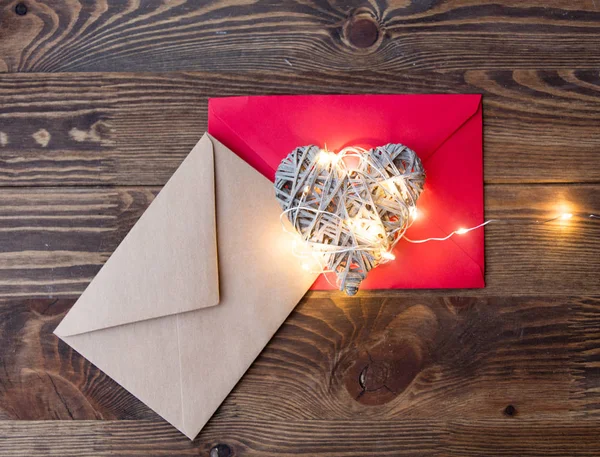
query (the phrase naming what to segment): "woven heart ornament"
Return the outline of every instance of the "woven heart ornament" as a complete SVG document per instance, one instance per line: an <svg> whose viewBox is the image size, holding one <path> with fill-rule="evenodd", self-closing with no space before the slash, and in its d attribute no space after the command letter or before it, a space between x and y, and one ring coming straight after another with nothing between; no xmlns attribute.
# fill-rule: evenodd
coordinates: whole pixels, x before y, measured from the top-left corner
<svg viewBox="0 0 600 457"><path fill-rule="evenodd" d="M355 295L361 283L371 269L393 258L392 250L416 217L416 202L424 187L425 175L420 159L410 148L400 144L389 144L368 150L352 147L346 148L337 154L325 151L314 145L295 148L280 164L275 175L275 185L276 197L285 215L302 239L304 248L302 254L318 263L319 271L336 274L338 287L349 295Z"/></svg>

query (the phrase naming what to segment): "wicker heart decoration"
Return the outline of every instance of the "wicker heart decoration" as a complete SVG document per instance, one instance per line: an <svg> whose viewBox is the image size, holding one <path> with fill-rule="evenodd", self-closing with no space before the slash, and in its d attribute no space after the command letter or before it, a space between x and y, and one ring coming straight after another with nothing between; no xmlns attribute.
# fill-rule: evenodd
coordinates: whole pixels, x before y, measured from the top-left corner
<svg viewBox="0 0 600 457"><path fill-rule="evenodd" d="M425 175L420 159L410 148L400 144L389 144L368 150L352 147L344 149L337 154L323 150L314 145L295 148L280 164L275 175L275 186L276 196L283 211L304 242L305 255L318 261L320 272L334 272L337 276L337 286L349 295L355 295L362 281L370 270L380 264L393 259L392 249L401 238L416 216L416 202L424 187Z"/></svg>

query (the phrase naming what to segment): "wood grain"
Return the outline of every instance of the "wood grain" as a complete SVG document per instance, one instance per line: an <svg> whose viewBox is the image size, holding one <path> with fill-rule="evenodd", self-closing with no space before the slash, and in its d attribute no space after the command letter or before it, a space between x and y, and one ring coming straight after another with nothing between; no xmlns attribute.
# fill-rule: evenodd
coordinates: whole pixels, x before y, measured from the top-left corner
<svg viewBox="0 0 600 457"><path fill-rule="evenodd" d="M225 74L207 73L131 74L25 74L0 76L0 186L87 185L163 185L207 128L207 96L298 93L438 93L475 92L484 94L485 141L484 148L485 179L487 183L600 182L600 167L596 166L600 145L600 78L597 71L473 71L452 74L375 72L319 73L295 75L264 73Z"/></svg>
<svg viewBox="0 0 600 457"><path fill-rule="evenodd" d="M195 70L240 72L255 69L279 73L321 70L383 70L397 72L409 70L448 71L468 69L554 69L594 69L600 67L600 55L597 51L600 13L594 1L547 2L538 0L485 2L395 0L388 2L285 1L259 2L244 0L211 3L188 1L164 2L157 0L130 3L87 0L26 1L27 14L19 16L15 11L16 0L3 0L0 5L0 70L45 72L74 71L142 71Z"/></svg>
<svg viewBox="0 0 600 457"><path fill-rule="evenodd" d="M193 445L159 419L150 410L50 333L74 301L70 300L4 300L0 305L0 358L2 362L0 382L0 417L9 422L0 422L0 450L26 452L34 443L26 437L38 437L41 454L80 452L107 452L111 449L134 454L161 450L186 453L199 446L205 450L224 443L240 455L291 455L296 448L302 456L324 451L333 455L433 455L549 455L592 455L600 450L597 428L600 423L599 363L600 323L600 297L438 297L406 294L397 298L336 298L303 300L227 399ZM100 419L150 419L154 422L32 423L10 422L15 419ZM56 434L63 439L41 439Z"/></svg>
<svg viewBox="0 0 600 457"><path fill-rule="evenodd" d="M356 419L351 421L257 421L250 428L246 422L232 420L210 424L195 442L190 442L166 424L149 421L84 421L0 422L0 454L5 455L42 455L52 457L95 457L119 455L152 457L165 456L189 456L232 457L236 456L277 457L307 456L356 457L375 455L384 457L401 456L456 457L514 456L533 457L572 457L597 456L600 451L600 443L597 432L600 422L588 419L576 423L565 421L494 419L482 420L475 425L458 419L447 422L434 419L423 421L367 421Z"/></svg>
<svg viewBox="0 0 600 457"><path fill-rule="evenodd" d="M159 187L83 188L6 188L0 194L0 297L76 297L80 294L159 191ZM534 221L547 219L563 211L583 214L600 213L597 184L583 185L486 185L486 217L504 219L514 224L492 224L486 227L486 288L460 292L466 295L581 294L597 293L600 285L600 246L597 241L600 234L600 220L580 217L564 222L555 222L543 225L531 225ZM386 295L402 292L386 291ZM360 292L366 295L374 292Z"/></svg>

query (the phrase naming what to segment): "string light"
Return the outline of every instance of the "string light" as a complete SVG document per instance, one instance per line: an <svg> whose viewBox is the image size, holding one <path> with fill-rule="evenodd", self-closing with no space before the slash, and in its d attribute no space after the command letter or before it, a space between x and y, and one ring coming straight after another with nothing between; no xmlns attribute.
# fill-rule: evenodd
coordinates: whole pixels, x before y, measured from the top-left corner
<svg viewBox="0 0 600 457"><path fill-rule="evenodd" d="M445 237L416 240L409 239L405 236L401 237L408 242L419 244L434 241L445 241L455 235L463 235L474 230L481 228L491 223L501 223L511 225L534 225L547 224L552 222L569 220L574 217L578 217L594 219L600 219L600 216L595 214L577 213L563 213L545 220L529 222L501 219L490 219L481 224L467 228L460 228L452 232ZM330 279L327 274L335 272L326 267L326 252L319 250L310 250L315 246L308 246L310 251L300 252L299 247L308 245L297 233L293 233L293 249L296 256L303 258L309 258L312 262L302 261L302 269L316 273L325 273L325 278L333 287L337 286ZM382 264L397 259L391 250L382 249L380 253L382 260ZM337 252L336 247L331 247L331 252ZM315 267L310 267L312 263ZM301 241L300 245L297 240ZM350 248L344 249L349 250Z"/></svg>
<svg viewBox="0 0 600 457"><path fill-rule="evenodd" d="M391 176L379 170L377 163L372 163L365 149L354 147L345 148L337 154L313 147L316 151L310 160L308 167L312 174L308 174L301 187L301 197L298 202L283 211L280 217L288 216L295 229L292 233L301 241L302 250L298 250L298 242L294 241L294 254L304 259L301 265L304 270L322 273L334 273L340 276L340 265L334 262L330 267L330 261L334 256L355 251L366 251L376 259L375 265L396 260L393 250L396 244L403 239L407 242L417 244L435 241L446 241L455 235L464 236L491 223L530 225L546 224L555 221L567 222L576 216L596 219L600 217L594 214L562 212L551 218L540 221L533 221L491 219L471 227L460 227L443 237L432 237L424 239L409 239L404 232L420 217L414 195L407 192L407 174ZM402 221L395 228L390 226L390 220L385 222L376 211L370 210L349 215L347 210L331 209L331 200L325 205L307 201L306 198L312 188L317 198L324 192L334 192L320 181L320 185L315 185L315 179L328 180L338 176L346 176L350 183L343 196L339 201L343 201L347 198L357 201L359 209L373 207L373 198L372 189L380 188L379 193L391 202L399 203L403 206ZM353 239L352 243L342 246L313 241L298 234L297 216L303 213L313 213L316 221L322 218L330 221L327 230L341 230ZM348 263L343 267L346 271L355 267L354 263ZM311 230L322 230L311 225ZM299 195L297 190L289 195ZM327 174L318 175L325 169ZM324 277L333 285L328 276Z"/></svg>
<svg viewBox="0 0 600 457"><path fill-rule="evenodd" d="M331 164L334 164L337 160L337 154L329 152L325 150L320 150L318 158L318 163L323 166L327 166Z"/></svg>
<svg viewBox="0 0 600 457"><path fill-rule="evenodd" d="M403 231L393 230L386 232L394 238L394 243L388 243L385 227L378 217L372 219L359 217L347 218L343 221L352 231L357 238L367 244L363 246L354 246L348 248L315 243L311 245L322 253L331 254L347 252L354 250L362 250L382 253L385 252L389 253L418 216L415 201L407 207L409 218L408 223L399 228ZM368 165L376 172L381 173L376 165L366 157L366 149L358 147L347 147L336 153L330 152L326 149L320 149L317 156L317 163L324 167L335 164L343 171L348 173L352 171L358 174L362 164ZM403 175L382 180L375 180L370 176L362 174L360 178L370 186L378 185L385 189L393 200L400 201L406 205L402 191L397 188L404 186ZM283 211L280 217L283 223L284 216L291 212L297 213L298 210L313 212L318 215L339 218L337 214L324 210L318 210L308 206L296 206ZM369 203L355 191L354 198L365 204ZM355 159L359 162L351 167L348 163L347 158ZM308 194L310 187L306 184L303 189L303 195ZM384 262L392 260L392 255L382 256ZM300 237L301 243L311 244Z"/></svg>
<svg viewBox="0 0 600 457"><path fill-rule="evenodd" d="M468 228L460 228L452 232L448 235L444 237L434 237L418 240L410 239L403 235L403 239L411 243L419 244L434 241L444 241L449 239L456 234L459 235L463 235L469 232L483 227L491 223L501 223L515 225L533 225L546 224L557 220L564 221L572 219L575 215L572 213L561 213L560 215L541 221L527 222L498 219L490 219L479 225ZM600 216L593 214L586 215L578 212L577 216L598 219Z"/></svg>
<svg viewBox="0 0 600 457"><path fill-rule="evenodd" d="M418 210L417 210L416 206L414 206L410 208L410 215L413 221L417 220L419 216Z"/></svg>
<svg viewBox="0 0 600 457"><path fill-rule="evenodd" d="M387 260L395 260L396 256L391 252L387 251L382 251L381 254L382 258L383 258Z"/></svg>

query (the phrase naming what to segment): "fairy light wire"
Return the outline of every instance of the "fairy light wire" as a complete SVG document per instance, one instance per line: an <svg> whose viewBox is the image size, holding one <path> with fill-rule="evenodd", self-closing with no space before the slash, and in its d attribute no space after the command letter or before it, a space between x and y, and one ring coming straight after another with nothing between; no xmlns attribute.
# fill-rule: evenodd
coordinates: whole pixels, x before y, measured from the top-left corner
<svg viewBox="0 0 600 457"><path fill-rule="evenodd" d="M445 241L456 235L462 235L485 226L491 223L500 223L508 225L525 225L529 226L534 225L541 225L560 220L566 221L574 217L589 218L598 219L600 216L594 214L580 213L562 213L557 216L547 219L541 221L537 220L532 222L526 222L514 220L498 219L491 219L473 227L465 228L460 228L443 237L434 237L417 240L410 239L403 235L403 239L410 243L419 244L434 241Z"/></svg>
<svg viewBox="0 0 600 457"><path fill-rule="evenodd" d="M311 241L299 236L304 248L301 252L295 243L293 253L300 258L311 259L318 265L317 273L324 273L325 278L333 286L337 286L329 279L329 273L336 273L335 266L330 266L328 260L333 255L355 251L365 251L378 252L380 259L379 264L384 264L395 259L393 251L398 242L402 239L409 243L416 244L447 241L456 235L461 236L489 225L498 223L510 225L538 225L560 220L566 221L576 216L598 219L599 215L583 213L563 213L551 218L530 222L493 218L471 227L457 229L442 237L433 237L422 239L412 239L404 235L418 217L416 202L407 188L407 181L413 175L409 172L396 176L388 176L379 169L379 165L371 160L365 149L358 147L346 147L338 153L329 152L326 146L314 156L310 166L318 166L329 172L323 185L323 195L332 195L338 192L343 180L333 178L345 174L353 183L345 191L352 194L352 198L364 205L374 204L361 195L361 191L379 185L386 195L406 208L407 214L405 223L393 229L388 228L377 211L365 219L357 215L351 218L345 210L343 216L324 209L325 198L319 202L319 208L306 204L314 201L311 191L318 176L313 173L305 174L305 180L298 185L302 190L298 203L280 213L280 219L285 231L296 236L300 233L298 225L298 218L301 211L313 212L315 216L306 232L310 233L318 223L320 217L335 218L341 230L345 225L353 241L352 245L345 247ZM383 238L374 241L369 234L369 230L383 234ZM291 212L292 216L290 221L296 230L292 231L288 230L285 220ZM365 164L376 174L380 174L382 181L364 171ZM354 158L358 163L351 167L345 162L346 158ZM362 228L353 224L363 224ZM305 264L309 270L314 271Z"/></svg>
<svg viewBox="0 0 600 457"><path fill-rule="evenodd" d="M500 220L492 219L484 222L476 226L468 228L460 228L456 230L451 232L451 233L444 237L434 237L418 240L413 240L403 235L403 239L410 243L416 244L420 244L432 241L445 241L449 239L456 234L461 235L465 234L469 232L483 227L493 222L499 222Z"/></svg>

